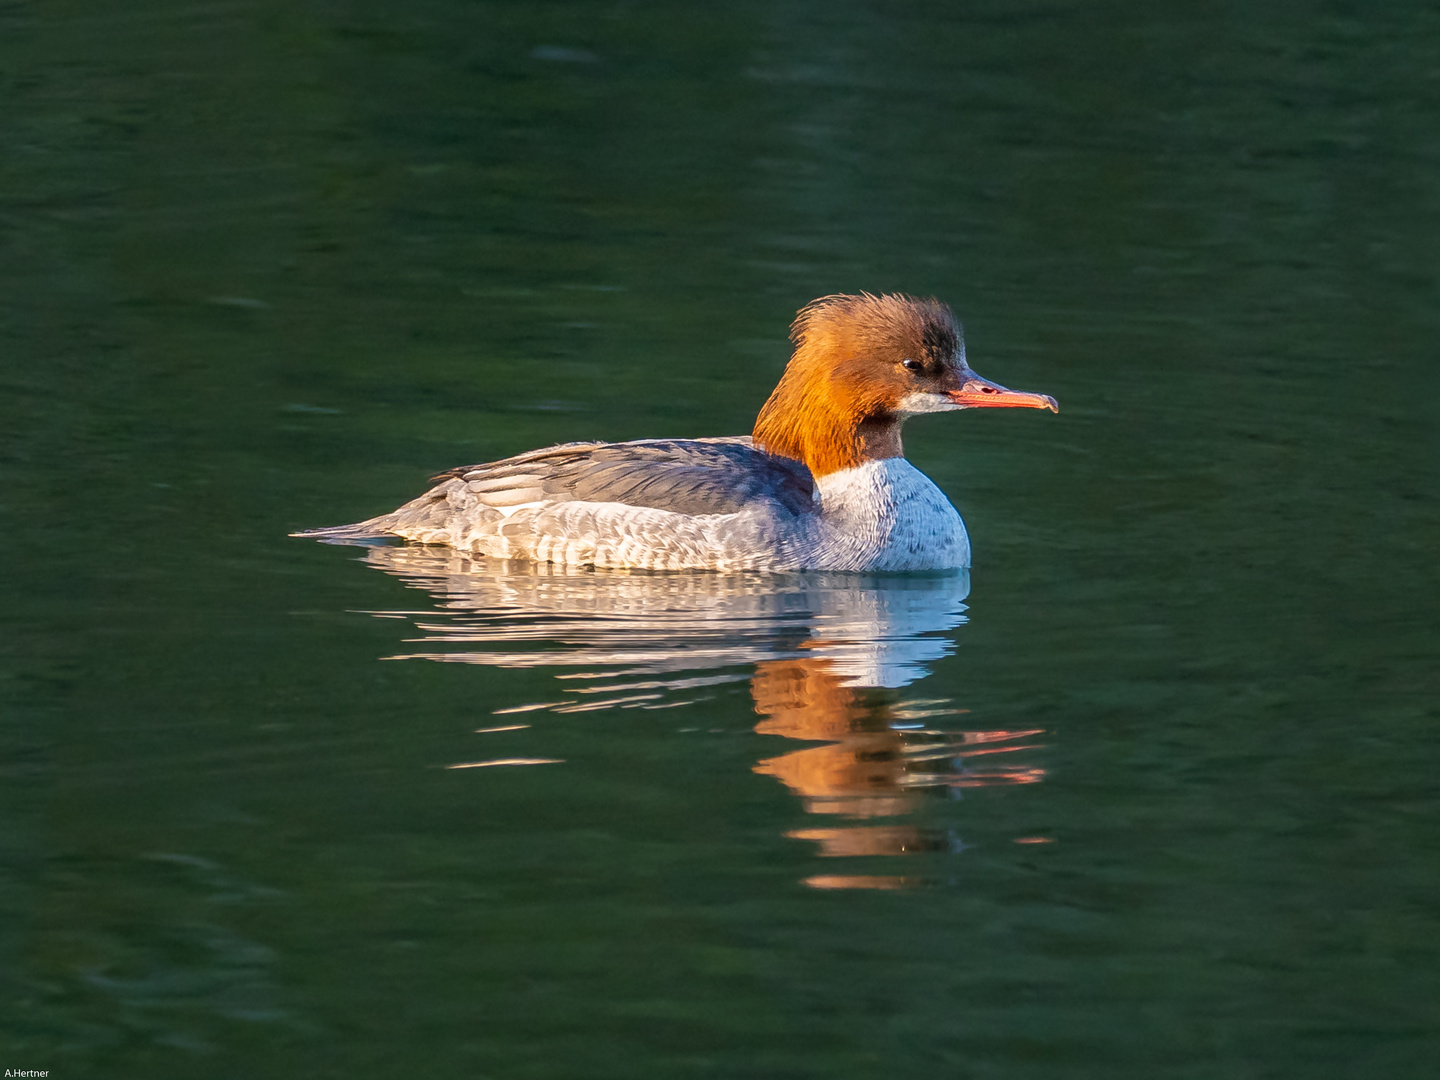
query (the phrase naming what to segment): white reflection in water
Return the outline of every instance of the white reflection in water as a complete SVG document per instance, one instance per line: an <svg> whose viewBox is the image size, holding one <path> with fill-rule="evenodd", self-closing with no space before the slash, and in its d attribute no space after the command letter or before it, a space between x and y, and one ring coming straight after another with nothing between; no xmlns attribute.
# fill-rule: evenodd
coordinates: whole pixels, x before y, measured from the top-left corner
<svg viewBox="0 0 1440 1080"><path fill-rule="evenodd" d="M413 619L422 649L388 657L516 668L554 667L561 686L556 699L497 708L495 714L676 709L704 699L707 688L748 681L759 733L817 744L758 761L754 771L781 780L825 826L790 831L790 836L815 842L822 856L869 856L960 850L964 845L949 831L906 823L854 824L858 820L912 815L923 791L1036 783L1045 773L1021 752L1038 750L1042 730L962 730L951 726L966 712L947 699L903 697L897 692L929 674L931 664L954 651L955 631L964 624L969 572L932 575L632 573L477 559L445 547L380 546L367 549L364 560L436 598L433 611L369 612L377 617ZM813 887L897 888L919 882L911 876L825 874L806 879ZM523 762L511 760L458 764L452 769ZM524 727L500 724L481 732Z"/></svg>

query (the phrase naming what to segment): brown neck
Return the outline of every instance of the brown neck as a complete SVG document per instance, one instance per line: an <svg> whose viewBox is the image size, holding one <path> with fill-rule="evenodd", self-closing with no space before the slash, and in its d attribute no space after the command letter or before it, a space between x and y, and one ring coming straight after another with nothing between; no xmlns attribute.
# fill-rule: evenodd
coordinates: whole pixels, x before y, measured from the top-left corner
<svg viewBox="0 0 1440 1080"><path fill-rule="evenodd" d="M755 443L771 453L803 461L816 478L874 460L903 456L900 417L882 408L879 402L857 406L853 398L842 408L829 391L832 384L809 380L792 364L758 415L752 434Z"/></svg>

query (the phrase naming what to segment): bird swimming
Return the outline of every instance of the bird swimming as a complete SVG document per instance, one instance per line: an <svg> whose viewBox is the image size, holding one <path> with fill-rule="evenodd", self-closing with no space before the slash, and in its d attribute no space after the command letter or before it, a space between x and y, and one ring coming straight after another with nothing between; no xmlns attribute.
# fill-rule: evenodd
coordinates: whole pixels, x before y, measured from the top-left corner
<svg viewBox="0 0 1440 1080"><path fill-rule="evenodd" d="M978 376L967 363L961 326L949 307L934 298L865 294L824 296L801 308L791 327L792 357L748 436L566 443L440 474L429 491L389 513L354 524L295 533L330 541L363 541L393 536L491 557L604 568L736 571L911 571L955 569L971 565L970 542L960 515L936 485L902 456L901 428L908 416L973 408L1023 407L1059 410L1054 397L1008 389Z"/></svg>

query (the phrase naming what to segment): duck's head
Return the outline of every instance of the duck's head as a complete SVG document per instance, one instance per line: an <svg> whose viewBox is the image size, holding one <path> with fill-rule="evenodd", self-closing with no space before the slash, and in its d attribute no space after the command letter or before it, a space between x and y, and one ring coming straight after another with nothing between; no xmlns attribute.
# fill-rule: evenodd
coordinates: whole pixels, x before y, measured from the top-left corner
<svg viewBox="0 0 1440 1080"><path fill-rule="evenodd" d="M790 330L794 351L780 382L759 413L753 433L756 443L773 453L804 461L816 477L879 459L904 456L899 430L910 415L984 407L1026 407L1059 410L1055 399L1046 395L1011 390L978 376L966 363L962 330L951 309L937 300L890 294L878 296L864 294L824 296L801 308Z"/></svg>

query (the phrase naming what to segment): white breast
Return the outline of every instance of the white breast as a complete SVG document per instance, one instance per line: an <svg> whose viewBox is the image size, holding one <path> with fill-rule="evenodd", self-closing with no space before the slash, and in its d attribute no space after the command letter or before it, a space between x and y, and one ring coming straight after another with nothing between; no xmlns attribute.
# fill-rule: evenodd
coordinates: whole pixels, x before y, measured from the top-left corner
<svg viewBox="0 0 1440 1080"><path fill-rule="evenodd" d="M889 458L829 474L816 481L822 503L823 549L817 565L826 569L906 571L960 568L970 565L970 545L963 522L952 504L932 481L903 458Z"/></svg>

